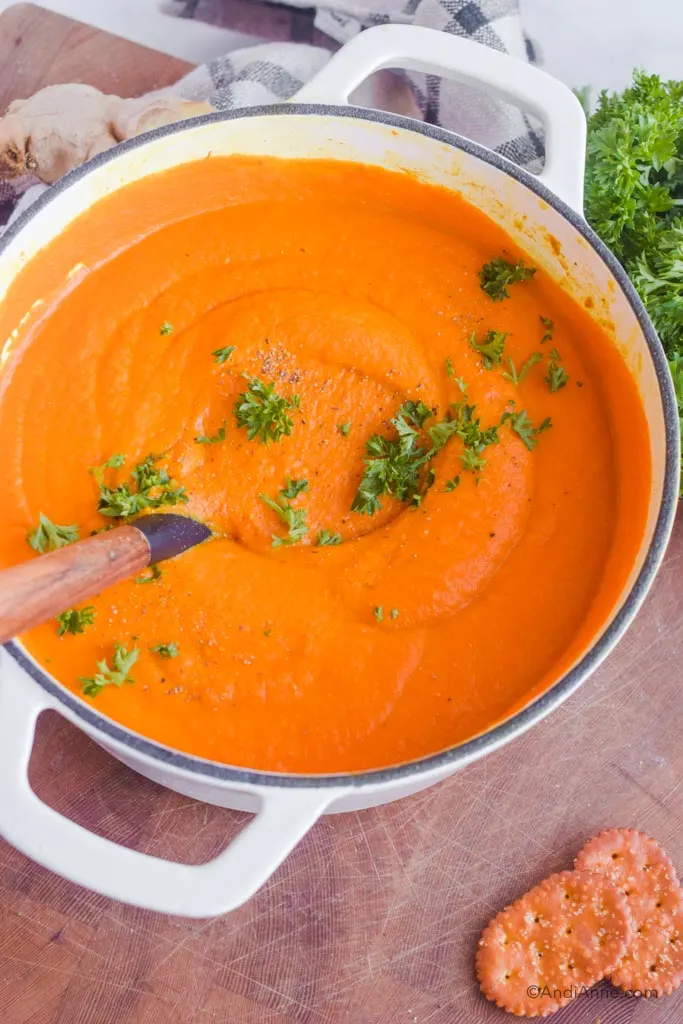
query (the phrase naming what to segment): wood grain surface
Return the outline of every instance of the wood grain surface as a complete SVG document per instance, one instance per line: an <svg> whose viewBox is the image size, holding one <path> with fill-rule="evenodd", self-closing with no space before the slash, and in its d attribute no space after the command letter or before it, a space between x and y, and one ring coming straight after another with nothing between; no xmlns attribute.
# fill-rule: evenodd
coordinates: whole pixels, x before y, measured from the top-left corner
<svg viewBox="0 0 683 1024"><path fill-rule="evenodd" d="M561 709L523 738L424 793L390 806L322 820L261 892L247 906L223 918L200 922L170 918L120 905L61 880L0 842L0 1023L5 1024L500 1024L511 1019L481 998L473 974L473 955L479 931L496 911L548 873L570 865L574 853L587 837L609 825L637 826L659 838L683 873L683 520L680 516L666 562L640 616L610 660ZM156 855L196 863L214 856L244 824L245 816L190 801L142 779L112 759L54 713L41 718L30 778L40 796L66 815L109 838ZM658 1002L636 1002L603 986L550 1019L561 1024L676 1024L683 1020L683 992ZM0 94L9 97L6 28L23 20L26 34L16 49L23 61L42 60L32 41L51 39L50 24L61 32L66 54L54 52L44 67L68 66L71 37L61 20L25 7L0 17ZM78 77L98 85L110 40L77 26L84 61ZM122 61L117 74L143 76L138 48L117 42Z"/></svg>

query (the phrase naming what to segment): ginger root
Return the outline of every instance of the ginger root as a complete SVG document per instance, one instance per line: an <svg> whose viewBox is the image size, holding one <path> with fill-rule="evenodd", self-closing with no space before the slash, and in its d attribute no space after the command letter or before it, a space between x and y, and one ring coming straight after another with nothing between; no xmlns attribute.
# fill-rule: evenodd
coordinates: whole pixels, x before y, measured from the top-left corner
<svg viewBox="0 0 683 1024"><path fill-rule="evenodd" d="M0 122L0 180L8 180L30 175L50 185L67 172L120 142L156 127L213 111L210 104L169 96L150 98L126 99L104 94L90 86L79 84L47 86L30 98L12 102Z"/></svg>

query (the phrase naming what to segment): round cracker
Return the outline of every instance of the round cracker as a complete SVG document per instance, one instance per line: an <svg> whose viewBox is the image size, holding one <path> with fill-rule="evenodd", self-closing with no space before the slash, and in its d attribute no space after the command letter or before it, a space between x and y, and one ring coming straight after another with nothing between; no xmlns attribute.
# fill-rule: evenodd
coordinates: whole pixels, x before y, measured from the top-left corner
<svg viewBox="0 0 683 1024"><path fill-rule="evenodd" d="M683 983L683 892L677 887L661 894L651 915L636 925L634 936L624 956L610 976L611 983L628 992L648 998L657 998L671 994Z"/></svg>
<svg viewBox="0 0 683 1024"><path fill-rule="evenodd" d="M658 844L644 833L631 829L610 829L603 832L588 842L576 856L575 869L592 871L605 875L626 895L636 927L649 920L656 911L657 904L664 895L677 891L679 884L675 868L669 857Z"/></svg>
<svg viewBox="0 0 683 1024"><path fill-rule="evenodd" d="M487 998L511 1013L531 1017L545 1017L573 1000L583 987L591 986L613 971L624 955L632 938L632 922L626 898L605 876L583 871L558 873L546 879L496 916L485 929L480 939L476 957L476 969L481 988Z"/></svg>

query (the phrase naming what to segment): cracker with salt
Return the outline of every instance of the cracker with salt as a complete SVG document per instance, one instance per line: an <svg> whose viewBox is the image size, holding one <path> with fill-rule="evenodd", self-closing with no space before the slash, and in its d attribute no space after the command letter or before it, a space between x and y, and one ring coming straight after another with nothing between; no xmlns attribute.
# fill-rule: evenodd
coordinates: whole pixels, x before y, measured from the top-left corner
<svg viewBox="0 0 683 1024"><path fill-rule="evenodd" d="M496 916L485 929L479 942L476 959L477 978L486 997L510 1013L531 1017L546 1017L573 1000L583 987L591 986L613 971L624 955L632 939L632 921L626 898L605 876L584 871L573 871L556 874L546 879Z"/></svg>
<svg viewBox="0 0 683 1024"><path fill-rule="evenodd" d="M586 844L576 858L575 868L601 873L620 889L627 899L634 923L634 938L623 959L611 975L611 981L620 988L652 997L669 994L683 983L683 896L673 863L661 847L644 833L631 829L611 829L603 832Z"/></svg>

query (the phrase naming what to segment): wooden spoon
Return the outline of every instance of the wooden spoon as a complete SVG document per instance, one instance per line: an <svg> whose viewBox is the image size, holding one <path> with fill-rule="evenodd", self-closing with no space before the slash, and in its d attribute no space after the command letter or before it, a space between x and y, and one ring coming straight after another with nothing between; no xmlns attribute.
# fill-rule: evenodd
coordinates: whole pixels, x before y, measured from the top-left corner
<svg viewBox="0 0 683 1024"><path fill-rule="evenodd" d="M106 588L143 570L147 567L180 554L209 538L212 532L207 526L191 518L173 513L143 515L133 524L117 527L0 572L0 643L4 643L12 637L71 608Z"/></svg>

